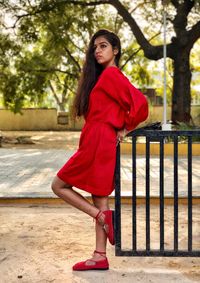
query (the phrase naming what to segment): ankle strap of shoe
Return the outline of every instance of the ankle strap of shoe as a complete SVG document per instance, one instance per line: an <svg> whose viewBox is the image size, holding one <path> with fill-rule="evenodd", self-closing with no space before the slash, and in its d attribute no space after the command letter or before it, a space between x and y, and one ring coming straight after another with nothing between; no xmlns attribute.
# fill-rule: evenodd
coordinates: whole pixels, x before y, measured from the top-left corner
<svg viewBox="0 0 200 283"><path fill-rule="evenodd" d="M96 220L98 220L98 219L102 213L102 211L100 209L99 211L95 217Z"/></svg>
<svg viewBox="0 0 200 283"><path fill-rule="evenodd" d="M101 256L106 257L106 252L103 252L95 250L94 253L100 254Z"/></svg>

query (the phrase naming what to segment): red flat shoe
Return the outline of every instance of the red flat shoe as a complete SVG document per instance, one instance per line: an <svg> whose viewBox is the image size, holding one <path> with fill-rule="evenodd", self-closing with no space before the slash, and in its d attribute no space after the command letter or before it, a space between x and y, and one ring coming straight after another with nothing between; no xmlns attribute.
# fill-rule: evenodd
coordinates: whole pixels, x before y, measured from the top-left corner
<svg viewBox="0 0 200 283"><path fill-rule="evenodd" d="M105 256L106 252L100 252L95 250L94 253L97 253L105 257L105 258L101 260L97 261L90 259L77 263L73 266L73 270L76 271L80 271L97 270L108 270L109 268L109 264L106 256ZM92 262L95 264L87 265L87 264L88 261Z"/></svg>
<svg viewBox="0 0 200 283"><path fill-rule="evenodd" d="M114 231L114 211L112 210L106 210L108 211L103 211L103 213L105 216L105 221L104 219L105 224L104 225L104 229L106 233L108 238L111 245L114 245L115 244Z"/></svg>

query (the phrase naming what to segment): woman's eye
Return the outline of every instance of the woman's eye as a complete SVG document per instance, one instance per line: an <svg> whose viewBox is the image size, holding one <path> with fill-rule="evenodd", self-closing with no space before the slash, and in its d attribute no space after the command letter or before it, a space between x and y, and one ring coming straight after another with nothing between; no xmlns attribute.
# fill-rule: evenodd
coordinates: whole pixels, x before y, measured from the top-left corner
<svg viewBox="0 0 200 283"><path fill-rule="evenodd" d="M102 49L106 48L108 46L105 44L101 44L100 46L99 44L99 48L98 46L94 46L93 48L93 52L95 52L98 48Z"/></svg>

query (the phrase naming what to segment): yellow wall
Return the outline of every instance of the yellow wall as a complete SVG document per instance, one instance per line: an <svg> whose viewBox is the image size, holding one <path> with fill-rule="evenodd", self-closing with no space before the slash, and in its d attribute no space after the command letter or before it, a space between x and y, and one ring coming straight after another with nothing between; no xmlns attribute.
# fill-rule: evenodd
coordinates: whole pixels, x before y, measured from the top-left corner
<svg viewBox="0 0 200 283"><path fill-rule="evenodd" d="M74 121L68 117L66 113L58 112L55 108L49 109L33 109L23 109L22 112L23 115L19 114L15 114L8 110L0 109L0 130L69 130L67 129L74 130L80 130L83 125L83 119L81 119ZM147 123L149 122L162 121L163 107L159 106L150 107L150 112L149 119L145 122ZM200 126L200 106L192 106L192 116L196 125ZM168 108L167 118L170 119L170 109Z"/></svg>
<svg viewBox="0 0 200 283"><path fill-rule="evenodd" d="M67 127L68 126L58 125L57 122L57 110L55 109L26 109L22 110L22 115L20 114L15 114L8 110L0 109L0 130L53 130L66 129Z"/></svg>
<svg viewBox="0 0 200 283"><path fill-rule="evenodd" d="M150 113L148 121L150 122L161 121L163 120L163 107L161 106L150 106ZM191 108L191 115L194 122L196 126L200 126L200 106L198 105L192 105ZM171 107L168 107L167 112L167 120L171 120Z"/></svg>
<svg viewBox="0 0 200 283"><path fill-rule="evenodd" d="M124 142L120 144L121 153L124 154L131 154L132 152L132 144L130 143ZM173 156L174 152L174 147L173 143L166 143L168 144L164 144L164 155L167 156ZM178 156L187 156L188 152L188 145L183 143L179 143L178 146ZM156 144L155 142L150 144L150 154L153 155L159 155L160 153L160 144L157 142ZM144 143L137 143L136 147L136 151L138 155L146 155L146 144ZM192 146L192 155L195 156L200 156L200 144L198 143L193 143Z"/></svg>

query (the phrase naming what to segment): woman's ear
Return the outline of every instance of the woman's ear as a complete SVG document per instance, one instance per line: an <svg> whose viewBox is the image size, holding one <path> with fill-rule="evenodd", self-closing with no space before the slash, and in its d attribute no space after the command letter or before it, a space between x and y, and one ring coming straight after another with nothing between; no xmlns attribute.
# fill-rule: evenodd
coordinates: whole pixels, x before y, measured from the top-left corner
<svg viewBox="0 0 200 283"><path fill-rule="evenodd" d="M118 53L119 52L118 48L114 48L113 50L114 52L115 57Z"/></svg>

